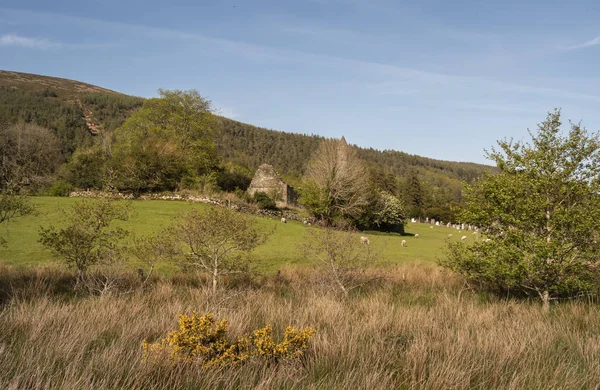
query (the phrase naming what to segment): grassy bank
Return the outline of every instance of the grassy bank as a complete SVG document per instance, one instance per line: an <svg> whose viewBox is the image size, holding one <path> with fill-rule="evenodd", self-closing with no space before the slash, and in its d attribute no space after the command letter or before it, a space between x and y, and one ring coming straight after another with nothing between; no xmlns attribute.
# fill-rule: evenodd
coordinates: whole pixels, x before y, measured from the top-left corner
<svg viewBox="0 0 600 390"><path fill-rule="evenodd" d="M417 389L510 388L595 388L600 381L600 307L584 303L562 303L546 316L536 304L491 299L462 290L461 282L438 268L425 265L406 265L387 270L384 277L345 298L331 292L319 274L308 271L288 270L278 276L264 277L245 283L230 281L228 288L215 298L189 278L160 279L144 291L104 296L72 296L67 287L74 276L63 271L52 270L2 268L1 272L0 347L0 388L72 389L273 388L396 388ZM178 313L212 311L217 318L227 318L234 337L270 323L279 336L286 326L312 326L317 330L304 365L273 366L249 364L240 367L204 371L194 367L142 362L140 343L145 339L153 340L176 328Z"/></svg>
<svg viewBox="0 0 600 390"><path fill-rule="evenodd" d="M60 209L69 207L78 200L74 198L46 197L37 197L32 199L37 208L37 214L19 218L1 227L0 235L8 240L8 248L0 248L0 264L19 266L30 266L52 262L52 255L38 243L39 227L53 224L59 226L64 222ZM370 232L365 233L370 239L372 245L381 248L380 265L392 265L410 263L433 263L442 255L441 250L449 233L453 234L452 240L459 240L462 235L467 235L469 240L473 239L471 232L458 233L455 229L440 227L431 228L424 224L408 224L406 231L411 235L402 237L396 234L390 234ZM303 241L307 227L301 223L293 221L283 224L277 218L256 217L256 221L267 231L275 228L275 232L264 245L256 249L255 254L260 261L260 269L266 272L272 272L282 267L286 267L312 264L298 250L299 244ZM132 201L135 212L133 217L122 225L136 235L141 236L152 234L167 226L174 217L192 208L205 209L210 206L179 201ZM169 273L175 268L168 264L159 264L159 272ZM408 247L401 247L401 240L407 240ZM413 234L419 234L419 238L413 238Z"/></svg>

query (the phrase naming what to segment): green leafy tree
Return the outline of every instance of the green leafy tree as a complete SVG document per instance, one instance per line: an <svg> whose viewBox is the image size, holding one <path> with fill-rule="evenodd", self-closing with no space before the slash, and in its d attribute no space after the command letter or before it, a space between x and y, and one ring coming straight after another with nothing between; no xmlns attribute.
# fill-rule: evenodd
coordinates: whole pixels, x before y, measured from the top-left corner
<svg viewBox="0 0 600 390"><path fill-rule="evenodd" d="M76 188L83 189L101 189L103 185L104 176L107 157L102 147L97 145L97 146L86 148L83 147L76 150L68 163L63 165L61 169L61 176L70 184Z"/></svg>
<svg viewBox="0 0 600 390"><path fill-rule="evenodd" d="M14 218L31 214L35 211L34 207L26 196L15 193L11 191L5 190L0 192L0 224L5 226ZM0 246L5 246L7 243L4 238L0 237Z"/></svg>
<svg viewBox="0 0 600 390"><path fill-rule="evenodd" d="M572 124L568 133L561 132L560 110L548 114L545 121L538 125L537 133L530 132L531 141L527 143L502 140L498 142L499 149L492 149L487 156L498 165L500 173L496 175L487 174L466 189L466 205L460 218L482 228L487 238L472 245L456 243L449 244L449 257L442 263L479 286L496 291L508 291L537 294L542 301L544 309L548 309L552 299L590 293L596 289L600 281L600 169L600 141L597 133L590 134L579 124Z"/></svg>
<svg viewBox="0 0 600 390"><path fill-rule="evenodd" d="M170 91L159 89L160 98L149 99L145 101L141 109L134 114L119 128L115 132L116 141L112 151L113 155L109 167L114 185L119 189L138 191L173 189L186 177L195 177L215 168L216 156L214 140L218 124L211 110L211 102L199 95L198 91Z"/></svg>
<svg viewBox="0 0 600 390"><path fill-rule="evenodd" d="M376 208L373 214L373 224L377 226L380 229L390 231L395 231L400 233L404 233L404 225L407 218L407 213L403 204L398 198L391 194L383 191L378 194L378 199Z"/></svg>
<svg viewBox="0 0 600 390"><path fill-rule="evenodd" d="M102 263L110 263L119 259L124 249L119 241L128 235L128 231L120 227L111 226L115 220L127 220L130 215L130 207L128 203L108 200L93 201L88 199L76 203L68 210L63 210L67 223L65 228L58 228L54 226L40 228L40 242L58 256L62 258L69 267L77 270L78 274L77 283L81 281L90 267Z"/></svg>

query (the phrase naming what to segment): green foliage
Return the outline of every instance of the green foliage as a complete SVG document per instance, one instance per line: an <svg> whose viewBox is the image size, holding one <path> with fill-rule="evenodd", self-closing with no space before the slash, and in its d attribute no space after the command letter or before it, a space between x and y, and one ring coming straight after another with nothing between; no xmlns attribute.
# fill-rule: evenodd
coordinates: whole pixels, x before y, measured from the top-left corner
<svg viewBox="0 0 600 390"><path fill-rule="evenodd" d="M161 98L149 99L145 101L141 109L134 114L119 128L115 132L116 139L111 160L109 165L114 178L111 184L120 190L129 190L134 192L172 190L186 177L192 178L210 171L215 166L215 156L214 135L217 123L211 112L210 102L199 95L197 91L171 91L159 90Z"/></svg>
<svg viewBox="0 0 600 390"><path fill-rule="evenodd" d="M133 144L128 148L115 147L111 158L107 163L107 172L105 184L107 187L122 191L130 191L137 195L146 192L174 191L186 178L188 183L194 180L193 176L188 175L182 163L183 155L172 142L164 140L148 140Z"/></svg>
<svg viewBox="0 0 600 390"><path fill-rule="evenodd" d="M79 281L90 267L100 263L111 263L121 258L123 249L119 241L128 235L128 231L120 227L112 227L111 223L115 220L127 220L130 215L130 206L126 203L107 200L94 201L84 200L74 204L71 209L63 212L67 220L67 226L59 229L52 225L48 228L40 227L40 242L63 260L68 266L77 270L79 274Z"/></svg>
<svg viewBox="0 0 600 390"><path fill-rule="evenodd" d="M34 208L30 202L28 197L8 191L2 191L0 194L0 224L9 222L16 217L28 215L33 213Z"/></svg>
<svg viewBox="0 0 600 390"><path fill-rule="evenodd" d="M63 165L61 169L61 175L67 183L76 188L83 189L102 189L104 180L105 170L105 166L107 158L103 149L99 145L87 148L79 148L72 156L69 162Z"/></svg>
<svg viewBox="0 0 600 390"><path fill-rule="evenodd" d="M305 354L310 340L316 331L309 327L302 329L287 327L282 342L276 344L273 338L271 325L255 330L252 334L243 336L232 342L227 339L228 325L226 319L216 323L211 313L201 316L194 312L190 315L179 315L179 329L169 333L167 337L155 343L143 342L142 346L145 360L149 360L161 357L166 357L175 363L179 362L197 364L204 368L217 368L222 366L239 364L252 360L262 360L272 364L287 361L300 361Z"/></svg>
<svg viewBox="0 0 600 390"><path fill-rule="evenodd" d="M253 197L253 202L256 203L260 210L261 209L272 210L277 210L276 203L269 195L264 192L256 192Z"/></svg>
<svg viewBox="0 0 600 390"><path fill-rule="evenodd" d="M382 230L399 232L400 233L404 233L404 225L407 218L407 214L403 204L398 198L391 194L383 191L379 193L376 209L373 213L373 219L372 223Z"/></svg>
<svg viewBox="0 0 600 390"><path fill-rule="evenodd" d="M298 190L300 196L299 199L300 203L314 216L319 219L323 219L329 212L328 196L325 188L321 188L314 180L306 180Z"/></svg>
<svg viewBox="0 0 600 390"><path fill-rule="evenodd" d="M229 192L233 192L237 189L244 191L248 188L251 182L253 173L248 169L244 167L233 165L235 164L226 164L220 167L217 171L216 183L221 190Z"/></svg>
<svg viewBox="0 0 600 390"><path fill-rule="evenodd" d="M502 140L498 142L499 150L493 149L487 156L497 164L501 172L496 175L487 174L467 188L465 208L461 214L461 218L482 228L488 239L465 247L455 244L449 246L449 255L444 265L464 275L469 280L485 288L496 290L538 294L547 308L549 299L591 292L597 288L600 280L598 232L600 228L600 141L597 133L590 134L578 124L572 124L568 134L561 134L560 111L554 111L540 124L536 134L531 133L531 143Z"/></svg>
<svg viewBox="0 0 600 390"><path fill-rule="evenodd" d="M0 228L0 235L9 241L10 246L0 251L0 265L12 265L23 267L48 264L50 255L38 240L39 225L63 227L68 223L62 210L70 208L82 199L73 197L45 197L37 196L29 198L32 206L38 211L35 215L31 215L15 218L7 225L10 230ZM282 268L291 268L311 266L314 260L303 255L298 249L308 227L300 222L289 220L287 224L282 224L279 218L251 217L259 230L268 232L275 230L266 242L252 251L253 258L261 260L255 263L255 270L271 274ZM439 257L449 233L453 233L452 241L460 241L461 236L456 230L443 227L429 228L429 224L408 223L404 230L411 235L401 236L396 234L376 233L374 241L378 238L389 243L381 252L381 264L385 266L420 263L434 264ZM213 206L199 203L165 200L146 200L131 202L135 212L127 222L116 221L114 226L120 226L142 237L158 234L178 216L195 208L201 212ZM156 270L158 274L169 275L178 270L177 262L162 260L157 263ZM145 266L145 262L139 261L132 256L126 267L133 269ZM403 248L400 244L403 239L407 240L409 247ZM421 236L417 240L410 236L417 233ZM359 242L360 233L356 233L355 238Z"/></svg>
<svg viewBox="0 0 600 390"><path fill-rule="evenodd" d="M92 111L94 119L100 123L105 131L111 132L123 124L128 117L143 105L144 99L137 97L113 93L93 92L89 92L81 95L81 103Z"/></svg>
<svg viewBox="0 0 600 390"><path fill-rule="evenodd" d="M255 127L225 118L204 116L207 120L194 120L194 107L200 108L196 112L210 110L210 103L195 93L176 91L164 91L161 99L146 100L116 93L76 81L26 74L6 73L0 82L7 87L0 87L0 123L33 122L50 129L59 139L64 157L68 158L77 148L103 144L108 154L113 154L106 173L106 188L136 192L174 190L181 184L186 188L193 185L195 176L213 170L215 163L215 148L223 164L249 168L249 172L226 169L218 173L217 186L227 191L234 191L236 186L244 189L247 179L259 165L266 162L272 164L291 186L301 186L307 162L323 140L320 136L288 133ZM411 217L437 216L445 215L452 218L448 204L462 202L462 181L472 182L486 167L476 164L450 162L430 159L395 151L355 148L361 160L366 161L378 189L395 194L404 201ZM138 114L146 119L137 121L125 132L133 134L134 148L123 147L127 137L120 130L115 151L110 150L113 129L118 129L139 110L146 114ZM207 137L194 149L191 145L197 141L190 137L184 142L180 136L197 125ZM84 112L90 121L103 129L99 136L91 135L84 118ZM141 144L135 140L145 139L135 128L152 133L152 139ZM101 188L88 182L80 188ZM182 143L191 147L182 153ZM413 173L417 175L420 185L415 183ZM158 126L147 126L149 122L161 124ZM420 194L420 199L415 200L415 192ZM182 104L164 103L168 100ZM156 114L148 114L148 107ZM184 125L175 125L180 120ZM174 132L166 137L159 136ZM168 161L162 164L162 157Z"/></svg>
<svg viewBox="0 0 600 390"><path fill-rule="evenodd" d="M61 179L59 179L54 182L50 188L49 187L48 194L51 196L68 196L71 191L73 190L73 186L69 183Z"/></svg>
<svg viewBox="0 0 600 390"><path fill-rule="evenodd" d="M8 123L32 123L48 129L59 139L62 153L68 157L78 146L91 145L93 141L84 119L83 111L78 106L53 96L43 91L30 91L14 88L0 87L0 118L4 118Z"/></svg>

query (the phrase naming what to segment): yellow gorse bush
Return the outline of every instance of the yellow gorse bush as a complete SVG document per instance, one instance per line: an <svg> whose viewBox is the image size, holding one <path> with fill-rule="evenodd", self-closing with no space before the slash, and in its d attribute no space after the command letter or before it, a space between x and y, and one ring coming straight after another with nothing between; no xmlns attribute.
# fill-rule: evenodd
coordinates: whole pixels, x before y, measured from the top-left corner
<svg viewBox="0 0 600 390"><path fill-rule="evenodd" d="M256 330L249 335L245 335L232 342L227 339L228 324L226 320L216 321L211 313L200 315L194 311L191 315L179 315L179 329L169 333L166 338L161 339L155 343L143 342L142 346L145 359L167 357L174 362L196 363L208 368L240 363L253 359L260 359L276 363L283 360L291 360L300 361L308 348L308 344L311 338L316 331L312 328L297 329L287 326L283 340L279 343L274 342L271 324Z"/></svg>

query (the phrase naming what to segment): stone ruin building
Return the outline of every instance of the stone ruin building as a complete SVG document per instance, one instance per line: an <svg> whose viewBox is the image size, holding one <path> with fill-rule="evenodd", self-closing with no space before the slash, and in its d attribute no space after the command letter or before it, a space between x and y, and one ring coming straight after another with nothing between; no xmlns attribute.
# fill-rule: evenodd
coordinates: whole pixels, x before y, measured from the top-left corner
<svg viewBox="0 0 600 390"><path fill-rule="evenodd" d="M291 186L284 182L271 165L267 164L262 164L256 172L247 191L249 195L254 196L255 193L259 192L263 192L273 199L278 207L284 207L297 206L298 195Z"/></svg>

